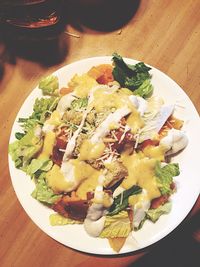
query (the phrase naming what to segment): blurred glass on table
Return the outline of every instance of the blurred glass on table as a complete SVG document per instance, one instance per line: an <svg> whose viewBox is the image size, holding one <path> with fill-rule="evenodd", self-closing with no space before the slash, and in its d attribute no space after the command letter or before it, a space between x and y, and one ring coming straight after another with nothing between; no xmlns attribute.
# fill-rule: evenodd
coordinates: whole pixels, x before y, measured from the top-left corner
<svg viewBox="0 0 200 267"><path fill-rule="evenodd" d="M47 65L53 65L62 61L66 54L66 42L63 34L65 26L65 23L62 16L62 6L63 0L0 0L0 40L6 45L6 49L16 56L18 56Z"/></svg>
<svg viewBox="0 0 200 267"><path fill-rule="evenodd" d="M46 27L54 25L58 23L60 19L59 10L60 12L60 6L61 0L10 0L4 1L0 0L0 22L12 25L16 27L27 28L39 28Z"/></svg>

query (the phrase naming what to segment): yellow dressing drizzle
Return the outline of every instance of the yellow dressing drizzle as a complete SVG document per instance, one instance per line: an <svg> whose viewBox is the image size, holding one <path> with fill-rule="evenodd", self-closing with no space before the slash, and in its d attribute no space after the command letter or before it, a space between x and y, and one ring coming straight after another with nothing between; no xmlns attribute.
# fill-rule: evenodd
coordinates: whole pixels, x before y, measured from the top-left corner
<svg viewBox="0 0 200 267"><path fill-rule="evenodd" d="M96 85L98 85L98 84L95 79L91 77L87 74L80 75L80 76L76 74L71 80L68 85L72 88L74 89L75 95L81 98L87 97L91 89Z"/></svg>
<svg viewBox="0 0 200 267"><path fill-rule="evenodd" d="M127 123L129 127L130 125L131 131L133 134L137 133L138 130L144 126L144 122L140 115L137 111L135 108L135 111L132 107L132 110L131 114L128 116Z"/></svg>
<svg viewBox="0 0 200 267"><path fill-rule="evenodd" d="M61 117L60 113L56 110L54 111L53 111L49 119L46 120L45 124L48 124L56 126L60 125L61 121Z"/></svg>
<svg viewBox="0 0 200 267"><path fill-rule="evenodd" d="M101 172L92 168L93 169L90 174L90 176L81 183L76 192L76 194L79 198L83 199L87 199L87 192L94 192L94 191L98 184L99 177L101 174Z"/></svg>
<svg viewBox="0 0 200 267"><path fill-rule="evenodd" d="M54 165L50 171L46 173L46 178L48 185L52 188L55 193L66 192L68 192L73 186L74 182L73 180L67 181L64 176L60 169L61 168L57 165Z"/></svg>
<svg viewBox="0 0 200 267"><path fill-rule="evenodd" d="M97 89L94 93L94 99L91 104L95 109L98 112L103 112L107 109L109 109L113 108L118 109L123 107L127 107L130 105L132 106L131 102L129 100L128 95L117 91L111 92L109 88L108 89L100 88L101 89Z"/></svg>
<svg viewBox="0 0 200 267"><path fill-rule="evenodd" d="M165 154L166 150L165 147L161 146L148 146L144 148L143 151L144 155L150 158L152 158L156 159L160 161L164 161L165 159Z"/></svg>
<svg viewBox="0 0 200 267"><path fill-rule="evenodd" d="M70 167L71 171L68 172L70 173L65 174L63 173L58 165L54 165L52 169L48 172L47 171L46 177L48 184L54 191L55 192L69 192L76 189L79 185L78 189L80 193L81 188L80 188L79 184L85 180L90 179L91 179L89 184L88 186L92 183L92 179L97 180L99 176L100 172L91 167L91 166L83 161L81 161L78 159L72 159L68 161L69 166L68 164L67 168L69 169Z"/></svg>
<svg viewBox="0 0 200 267"><path fill-rule="evenodd" d="M156 161L156 159L150 159L146 157L140 153L135 153L132 155L128 155L127 153L123 153L121 157L122 162L124 165L128 170L128 176L123 180L122 185L126 190L135 184L137 184L148 191L147 192L149 200L160 196L160 192L157 185L156 178L154 172Z"/></svg>
<svg viewBox="0 0 200 267"><path fill-rule="evenodd" d="M100 158L103 153L105 149L105 144L102 142L96 143L94 144L89 141L91 140L84 140L80 148L80 152L79 159L82 160L90 160Z"/></svg>
<svg viewBox="0 0 200 267"><path fill-rule="evenodd" d="M50 131L48 132L47 132L44 139L44 143L41 154L40 154L38 158L40 159L45 158L47 158L48 159L52 153L53 148L56 136L54 132Z"/></svg>

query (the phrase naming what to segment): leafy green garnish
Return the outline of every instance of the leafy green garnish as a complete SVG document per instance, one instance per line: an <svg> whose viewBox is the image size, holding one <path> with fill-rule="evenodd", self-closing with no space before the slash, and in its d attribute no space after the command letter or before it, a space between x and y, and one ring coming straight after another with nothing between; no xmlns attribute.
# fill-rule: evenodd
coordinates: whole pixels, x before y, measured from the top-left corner
<svg viewBox="0 0 200 267"><path fill-rule="evenodd" d="M52 95L50 96L54 95L58 96L58 90L59 86L58 77L56 76L51 75L46 77L45 77L41 79L39 83L39 87L42 91L44 95Z"/></svg>
<svg viewBox="0 0 200 267"><path fill-rule="evenodd" d="M112 59L114 63L113 75L115 80L119 82L122 87L124 87L128 88L132 91L133 91L140 88L140 90L136 93L142 97L147 97L151 94L153 90L153 86L150 83L151 76L149 72L151 68L147 66L142 62L140 62L134 65L126 64L121 56L116 53L114 53Z"/></svg>
<svg viewBox="0 0 200 267"><path fill-rule="evenodd" d="M128 200L129 196L141 193L142 192L142 188L136 185L135 185L130 188L126 190L114 198L114 201L109 210L108 215L110 215L111 216L116 214L128 207Z"/></svg>
<svg viewBox="0 0 200 267"><path fill-rule="evenodd" d="M52 204L56 202L61 196L62 195L56 195L51 188L49 188L46 182L45 175L46 177L46 173L44 172L42 172L38 178L36 182L36 187L34 191L32 192L31 196L38 200L39 201L48 204Z"/></svg>
<svg viewBox="0 0 200 267"><path fill-rule="evenodd" d="M159 188L160 191L162 195L169 194L173 193L172 192L172 190L170 187L173 181L173 177L176 176L180 175L179 166L177 163L172 163L168 164L163 167L162 168L160 162L157 162L155 169L155 175L156 175Z"/></svg>
<svg viewBox="0 0 200 267"><path fill-rule="evenodd" d="M147 218L151 220L152 222L156 222L159 218L161 215L169 213L171 210L172 205L171 202L169 202L165 203L166 204L160 206L156 209L150 209L146 212Z"/></svg>

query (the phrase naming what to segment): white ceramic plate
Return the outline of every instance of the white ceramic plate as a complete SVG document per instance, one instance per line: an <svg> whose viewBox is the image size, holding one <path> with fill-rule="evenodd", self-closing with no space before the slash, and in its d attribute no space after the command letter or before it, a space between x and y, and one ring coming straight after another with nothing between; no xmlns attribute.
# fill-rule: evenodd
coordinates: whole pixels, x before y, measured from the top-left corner
<svg viewBox="0 0 200 267"><path fill-rule="evenodd" d="M176 109L176 113L177 117L184 119L185 123L184 128L189 139L189 144L185 150L172 160L179 163L181 174L175 180L177 184L177 192L172 197L173 208L170 214L161 216L159 220L154 224L147 221L141 229L133 234L134 238L130 235L120 253L132 252L150 245L158 241L164 237L177 227L187 215L193 206L198 197L200 189L200 180L198 176L199 172L199 149L200 121L198 113L190 100L184 92L173 80L157 69L152 67L152 83L154 86L154 94L163 97L166 103L173 103L177 104ZM49 216L53 211L46 207L30 196L35 186L30 178L21 171L16 169L10 157L9 158L9 166L13 187L21 204L27 213L34 222L39 227L47 234L59 242L69 247L85 252L97 254L115 254L109 245L107 239L93 238L86 233L82 225L51 226L49 222ZM103 63L111 63L111 57L96 57L82 60L63 67L54 73L58 76L59 80L60 86L65 86L75 73L80 74L86 72L93 66ZM36 98L42 96L40 90L36 87L28 97L22 106L17 116L13 126L10 139L10 143L15 140L14 133L21 130L17 122L19 117L26 117L32 113L32 107ZM124 59L127 63L134 64L138 62L131 59Z"/></svg>

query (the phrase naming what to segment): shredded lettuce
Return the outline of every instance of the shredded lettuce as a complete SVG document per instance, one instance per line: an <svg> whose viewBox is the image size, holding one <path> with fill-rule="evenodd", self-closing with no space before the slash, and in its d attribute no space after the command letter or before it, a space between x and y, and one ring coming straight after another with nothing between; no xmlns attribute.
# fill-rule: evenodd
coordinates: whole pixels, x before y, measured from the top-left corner
<svg viewBox="0 0 200 267"><path fill-rule="evenodd" d="M161 167L161 163L159 162L157 162L155 169L155 174L157 178L158 185L162 195L169 194L173 193L172 192L172 189L170 188L172 181L173 183L173 178L174 176L178 176L180 173L179 169L179 165L176 163L172 163L168 164L163 167Z"/></svg>
<svg viewBox="0 0 200 267"><path fill-rule="evenodd" d="M42 125L43 125L44 121L45 121L47 116L53 112L56 108L59 100L59 97L51 97L47 98L44 98L36 99L33 107L33 113L27 118L19 118L18 122L22 125L21 126L25 132L30 131L28 130L35 128L37 124Z"/></svg>
<svg viewBox="0 0 200 267"><path fill-rule="evenodd" d="M152 95L153 91L153 87L150 80L148 79L144 81L139 87L139 88L134 91L134 94L137 95L138 95L144 98L148 98Z"/></svg>
<svg viewBox="0 0 200 267"><path fill-rule="evenodd" d="M84 222L76 220L75 220L68 218L66 218L59 214L55 213L56 214L51 214L49 217L50 224L53 226L65 225L70 224L81 224Z"/></svg>
<svg viewBox="0 0 200 267"><path fill-rule="evenodd" d="M42 202L46 204L52 204L56 202L61 196L62 195L56 195L51 188L49 188L46 182L45 175L46 177L46 172L42 172L38 178L36 180L36 187L34 191L32 192L31 196L38 200L38 201Z"/></svg>
<svg viewBox="0 0 200 267"><path fill-rule="evenodd" d="M161 215L165 214L170 213L172 205L172 203L170 202L169 202L165 203L166 204L160 206L156 209L149 209L146 214L147 214L147 218L151 220L152 222L156 222L159 218Z"/></svg>
<svg viewBox="0 0 200 267"><path fill-rule="evenodd" d="M47 159L33 159L30 164L29 164L27 168L26 173L31 176L35 174L36 172L41 171L48 171L52 168L53 162L51 160Z"/></svg>
<svg viewBox="0 0 200 267"><path fill-rule="evenodd" d="M54 95L58 96L58 91L59 85L58 78L57 76L49 75L49 76L42 78L39 83L39 87L42 91L44 95L52 95L50 96Z"/></svg>
<svg viewBox="0 0 200 267"><path fill-rule="evenodd" d="M32 129L26 133L20 140L16 140L16 141L9 145L9 152L12 158L12 159L15 163L16 168L18 168L23 169L27 167L32 159L41 149L43 144L43 140L38 136L35 134L35 130L37 129Z"/></svg>
<svg viewBox="0 0 200 267"><path fill-rule="evenodd" d="M131 226L129 218L128 213L127 211L122 211L116 215L112 216L106 216L105 225L104 223L104 228L100 234L100 236L98 237L105 238L126 237L127 237L131 231Z"/></svg>

